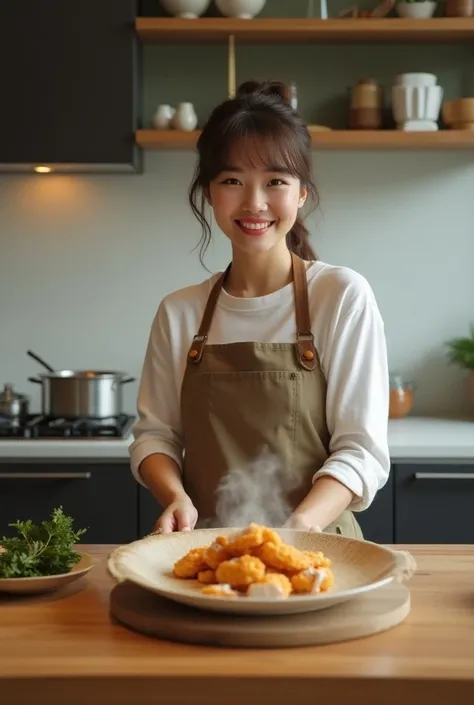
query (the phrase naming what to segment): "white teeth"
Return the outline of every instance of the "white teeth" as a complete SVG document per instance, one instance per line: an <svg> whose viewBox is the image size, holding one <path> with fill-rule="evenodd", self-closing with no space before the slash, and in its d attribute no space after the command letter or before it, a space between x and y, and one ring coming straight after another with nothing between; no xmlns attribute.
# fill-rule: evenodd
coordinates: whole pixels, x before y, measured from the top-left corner
<svg viewBox="0 0 474 705"><path fill-rule="evenodd" d="M262 230L268 228L271 223L270 221L269 221L265 223L256 223L252 222L240 221L241 225L246 229L257 230Z"/></svg>

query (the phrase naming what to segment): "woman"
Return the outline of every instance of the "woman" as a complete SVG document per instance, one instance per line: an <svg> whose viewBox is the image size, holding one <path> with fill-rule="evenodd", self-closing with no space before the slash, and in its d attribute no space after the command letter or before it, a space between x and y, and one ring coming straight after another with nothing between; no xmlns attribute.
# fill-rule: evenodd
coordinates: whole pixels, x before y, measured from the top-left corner
<svg viewBox="0 0 474 705"><path fill-rule="evenodd" d="M203 229L202 250L210 240L210 227L204 211L209 206L221 231L229 238L233 257L226 271L164 297L151 328L138 396L139 417L130 451L133 473L164 509L154 529L169 532L218 525L226 520L216 506L224 486L238 498L241 487L225 481L239 468L245 467L261 506L274 496L277 481L287 509L286 526L363 536L352 512L366 509L388 478L390 464L387 440L388 398L388 374L384 326L368 281L351 269L319 262L311 249L300 212L309 196L317 196L311 173L311 138L303 121L288 103L283 84L247 82L240 87L236 98L225 101L213 111L198 141L199 160L190 192L190 204ZM280 478L259 474L259 459L263 449L280 462Z"/></svg>

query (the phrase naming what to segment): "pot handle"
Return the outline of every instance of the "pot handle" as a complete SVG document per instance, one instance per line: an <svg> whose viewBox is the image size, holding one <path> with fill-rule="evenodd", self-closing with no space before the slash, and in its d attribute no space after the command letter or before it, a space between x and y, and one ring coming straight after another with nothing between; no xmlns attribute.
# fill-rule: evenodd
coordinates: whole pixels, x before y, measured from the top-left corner
<svg viewBox="0 0 474 705"><path fill-rule="evenodd" d="M29 381L33 383L42 384L42 381L39 379L33 377L29 377L28 380Z"/></svg>
<svg viewBox="0 0 474 705"><path fill-rule="evenodd" d="M126 384L132 382L133 382L137 379L135 378L132 377L121 380L120 383L121 385Z"/></svg>

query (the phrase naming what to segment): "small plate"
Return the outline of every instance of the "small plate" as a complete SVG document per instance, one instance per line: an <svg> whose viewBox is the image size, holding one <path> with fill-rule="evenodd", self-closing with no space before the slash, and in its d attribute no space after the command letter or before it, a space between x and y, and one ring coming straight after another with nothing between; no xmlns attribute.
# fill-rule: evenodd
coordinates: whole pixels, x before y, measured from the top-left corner
<svg viewBox="0 0 474 705"><path fill-rule="evenodd" d="M297 614L327 608L383 586L396 579L401 581L409 579L414 571L415 564L411 554L401 551L395 551L377 544L338 535L286 529L277 529L284 541L302 550L321 551L331 560L331 566L335 579L334 587L330 591L312 595L292 595L285 599L265 599L242 596L229 598L221 598L201 594L201 586L196 580L183 580L175 578L172 573L174 563L191 549L202 546L208 546L220 535L227 535L237 529L221 529L201 529L190 532L180 532L169 534L154 534L113 550L108 559L108 572L119 582L127 580L169 599L200 609L236 614L273 615Z"/></svg>
<svg viewBox="0 0 474 705"><path fill-rule="evenodd" d="M78 579L87 573L93 568L94 564L92 556L84 553L80 553L81 558L79 562L73 566L68 573L46 576L18 578L0 578L0 592L15 594L38 594L51 592L61 588L70 583Z"/></svg>

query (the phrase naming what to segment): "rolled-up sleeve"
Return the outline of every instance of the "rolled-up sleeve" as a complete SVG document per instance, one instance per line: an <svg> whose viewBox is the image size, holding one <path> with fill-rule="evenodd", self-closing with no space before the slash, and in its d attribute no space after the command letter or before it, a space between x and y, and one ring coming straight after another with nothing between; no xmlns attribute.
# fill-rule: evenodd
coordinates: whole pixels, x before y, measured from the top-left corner
<svg viewBox="0 0 474 705"><path fill-rule="evenodd" d="M161 304L152 324L142 370L137 400L138 419L132 431L133 440L129 448L132 473L139 483L146 486L138 471L142 461L151 454L159 453L166 454L182 468L183 446L181 427L180 402L170 343L168 319L163 304Z"/></svg>
<svg viewBox="0 0 474 705"><path fill-rule="evenodd" d="M360 303L338 322L326 356L326 370L327 388L326 409L328 429L331 437L329 449L330 455L322 467L313 477L313 481L322 476L332 476L350 489L356 495L349 509L356 511L362 511L370 506L378 490L384 486L388 479L390 471L390 460L388 442L389 379L386 343L383 320L374 301L370 298Z"/></svg>

